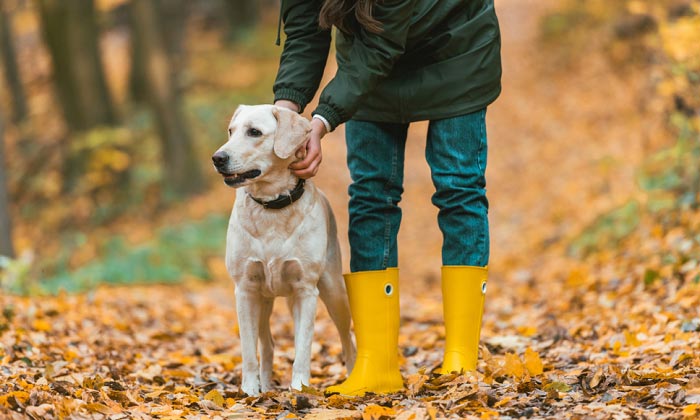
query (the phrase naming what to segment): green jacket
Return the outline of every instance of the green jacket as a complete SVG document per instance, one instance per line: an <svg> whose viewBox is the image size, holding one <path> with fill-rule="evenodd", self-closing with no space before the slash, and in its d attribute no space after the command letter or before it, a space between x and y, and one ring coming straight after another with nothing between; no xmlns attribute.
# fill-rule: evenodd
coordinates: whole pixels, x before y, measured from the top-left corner
<svg viewBox="0 0 700 420"><path fill-rule="evenodd" d="M360 29L356 22L351 26L356 28L351 35L337 31L336 40L337 73L323 90L318 107L312 112L325 118L333 128L350 119L386 122L406 122L453 117L483 109L497 98L501 89L500 33L493 0L381 0L374 5L373 16L383 25L381 34L372 34ZM318 18L322 0L282 0L282 19L286 36L278 73L273 88L276 100L287 99L299 104L302 110L314 96L322 77L331 41L331 31L319 29Z"/></svg>

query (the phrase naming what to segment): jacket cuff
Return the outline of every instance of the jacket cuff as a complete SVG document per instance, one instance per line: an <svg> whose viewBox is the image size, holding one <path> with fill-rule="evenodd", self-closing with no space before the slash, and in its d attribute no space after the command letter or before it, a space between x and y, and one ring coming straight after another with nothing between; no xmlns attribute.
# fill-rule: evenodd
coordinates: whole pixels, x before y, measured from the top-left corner
<svg viewBox="0 0 700 420"><path fill-rule="evenodd" d="M324 118L328 122L330 126L332 132L339 125L343 123L344 121L339 113L331 106L327 104L319 104L317 108L312 112L312 116L314 115L318 115Z"/></svg>
<svg viewBox="0 0 700 420"><path fill-rule="evenodd" d="M281 100L288 100L293 102L297 104L300 108L299 113L302 113L308 102L305 95L299 91L291 88L279 88L274 93L274 102Z"/></svg>

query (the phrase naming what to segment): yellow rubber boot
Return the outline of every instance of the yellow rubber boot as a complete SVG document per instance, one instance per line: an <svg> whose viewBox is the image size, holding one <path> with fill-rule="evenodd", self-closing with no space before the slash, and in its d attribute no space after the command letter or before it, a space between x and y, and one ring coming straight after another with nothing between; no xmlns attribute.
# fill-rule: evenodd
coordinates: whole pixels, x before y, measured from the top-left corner
<svg viewBox="0 0 700 420"><path fill-rule="evenodd" d="M398 355L399 305L398 269L390 268L386 270L358 272L345 275L345 279L357 342L357 355L354 367L348 378L343 383L326 388L326 394L339 394L349 396L362 396L368 392L379 394L394 392L403 389L403 381L399 370Z"/></svg>
<svg viewBox="0 0 700 420"><path fill-rule="evenodd" d="M446 342L443 363L438 373L443 374L476 370L480 332L484 305L488 271L487 267L457 266L442 266L442 292Z"/></svg>

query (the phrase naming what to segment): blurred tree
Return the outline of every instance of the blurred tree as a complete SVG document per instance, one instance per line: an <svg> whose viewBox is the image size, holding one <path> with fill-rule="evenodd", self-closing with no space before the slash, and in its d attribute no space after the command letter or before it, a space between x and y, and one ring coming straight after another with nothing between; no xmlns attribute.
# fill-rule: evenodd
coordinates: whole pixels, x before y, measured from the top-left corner
<svg viewBox="0 0 700 420"><path fill-rule="evenodd" d="M170 58L166 45L166 40L160 25L156 3L151 0L132 0L134 26L132 43L140 44L145 74L147 100L154 112L161 142L164 179L167 181L169 189L178 194L185 194L198 191L203 185L203 181L181 102L171 69Z"/></svg>
<svg viewBox="0 0 700 420"><path fill-rule="evenodd" d="M2 58L5 78L12 98L13 114L13 121L19 122L25 119L27 115L26 99L19 74L12 32L12 17L6 9L6 5L0 3L0 50L2 50Z"/></svg>
<svg viewBox="0 0 700 420"><path fill-rule="evenodd" d="M137 27L135 7L133 2L128 5L131 30L131 35L130 50L131 58L129 80L129 92L131 100L137 103L143 103L147 102L147 79L145 65L145 55L142 43L137 41L135 32Z"/></svg>
<svg viewBox="0 0 700 420"><path fill-rule="evenodd" d="M8 181L5 167L4 144L4 130L2 116L0 116L0 255L14 257L14 249L12 239L12 233L8 194L7 187Z"/></svg>
<svg viewBox="0 0 700 420"><path fill-rule="evenodd" d="M259 0L222 0L227 13L229 28L229 40L234 41L256 26L259 20Z"/></svg>
<svg viewBox="0 0 700 420"><path fill-rule="evenodd" d="M72 129L80 130L103 124L113 125L117 119L105 79L99 52L99 32L95 17L94 0L36 0L41 20L43 36L52 60L54 84L67 122Z"/></svg>
<svg viewBox="0 0 700 420"><path fill-rule="evenodd" d="M185 0L152 0L155 4L160 31L165 44L165 48L169 58L171 76L173 80L173 86L177 88L179 94L181 89L180 76L181 71L185 64L185 47L184 43L186 32L189 2ZM131 64L129 85L130 95L134 102L146 102L146 80L145 59L142 44L137 42L131 42ZM136 26L133 3L129 5L132 28Z"/></svg>

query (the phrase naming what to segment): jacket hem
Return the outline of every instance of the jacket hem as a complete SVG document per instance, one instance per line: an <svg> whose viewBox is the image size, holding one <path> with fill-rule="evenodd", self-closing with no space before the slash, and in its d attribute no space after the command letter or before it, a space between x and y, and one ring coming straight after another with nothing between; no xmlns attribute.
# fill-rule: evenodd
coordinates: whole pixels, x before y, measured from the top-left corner
<svg viewBox="0 0 700 420"><path fill-rule="evenodd" d="M437 120L450 118L475 112L485 108L496 100L500 94L502 89L500 83L487 95L484 95L484 100L478 102L474 102L457 105L451 104L435 109L414 112L399 116L394 113L374 110L361 109L356 112L351 119L361 121L383 122L394 123L406 123L429 120Z"/></svg>
<svg viewBox="0 0 700 420"><path fill-rule="evenodd" d="M325 104L319 104L317 108L312 112L312 116L314 115L318 115L326 119L330 126L332 131L340 125L343 121L339 113L335 111L331 105Z"/></svg>
<svg viewBox="0 0 700 420"><path fill-rule="evenodd" d="M274 102L281 100L288 100L293 102L297 104L300 108L299 113L302 113L308 102L305 95L298 91L294 89L288 88L281 88L274 91Z"/></svg>

